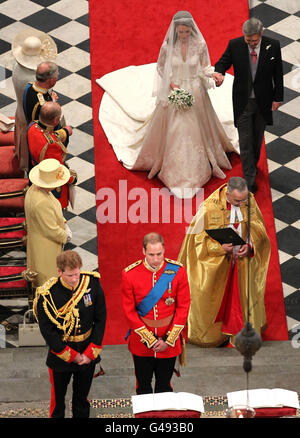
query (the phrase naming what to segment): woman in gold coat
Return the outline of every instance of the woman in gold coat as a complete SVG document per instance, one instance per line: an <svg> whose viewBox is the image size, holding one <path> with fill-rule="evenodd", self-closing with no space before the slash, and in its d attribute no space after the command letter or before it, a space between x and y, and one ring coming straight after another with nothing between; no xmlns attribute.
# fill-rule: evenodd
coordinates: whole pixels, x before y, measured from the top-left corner
<svg viewBox="0 0 300 438"><path fill-rule="evenodd" d="M47 159L42 161L30 171L29 178L32 183L25 196L25 211L27 230L27 267L38 274L33 283L34 287L41 286L50 278L58 275L56 264L56 257L62 252L63 246L67 241L68 237L68 233L65 223L60 202L54 196L51 192L54 188L59 187L66 183L70 179L70 174L69 170L55 159Z"/></svg>
<svg viewBox="0 0 300 438"><path fill-rule="evenodd" d="M239 177L232 177L227 184L221 186L204 201L204 206L200 207L189 228L182 245L178 259L186 266L191 292L191 303L188 321L188 342L205 347L218 347L231 337L231 342L234 343L234 337L243 326L244 322L249 320L256 331L260 334L266 326L266 319L264 299L266 280L270 254L270 243L266 232L262 215L253 195L249 194L245 180ZM250 243L251 249L249 283L248 289L248 248L236 249L233 256L233 248L227 245L223 245L209 236L205 230L209 229L224 228L234 225L231 220L231 211L235 209L239 211L239 219L233 221L239 228L241 237L247 242L248 208L250 200ZM249 289L249 316L248 313L248 291Z"/></svg>

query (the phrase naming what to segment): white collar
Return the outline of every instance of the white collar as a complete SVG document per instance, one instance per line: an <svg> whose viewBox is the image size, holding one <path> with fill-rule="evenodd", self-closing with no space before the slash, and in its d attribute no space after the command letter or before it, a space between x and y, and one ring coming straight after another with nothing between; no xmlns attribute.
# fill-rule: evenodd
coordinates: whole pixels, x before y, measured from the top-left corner
<svg viewBox="0 0 300 438"><path fill-rule="evenodd" d="M237 231L240 236L242 235L242 228L241 223L243 219L243 215L239 206L235 206L231 204L230 217L230 222L229 227L230 227ZM239 224L237 228L236 230L233 224L235 223L235 218L237 217Z"/></svg>

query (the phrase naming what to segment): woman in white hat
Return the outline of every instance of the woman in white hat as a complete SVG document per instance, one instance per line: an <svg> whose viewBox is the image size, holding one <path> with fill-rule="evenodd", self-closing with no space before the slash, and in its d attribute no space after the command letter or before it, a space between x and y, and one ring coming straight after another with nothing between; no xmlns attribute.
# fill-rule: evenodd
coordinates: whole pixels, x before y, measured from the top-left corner
<svg viewBox="0 0 300 438"><path fill-rule="evenodd" d="M32 169L29 174L29 178L32 183L25 196L25 212L27 228L27 267L32 270L38 273L33 285L35 287L41 286L47 279L57 275L56 258L63 250L63 246L68 240L70 236L68 228L65 223L60 202L55 198L51 192L55 188L60 187L68 181L70 177L70 171L56 159L45 159Z"/></svg>
<svg viewBox="0 0 300 438"><path fill-rule="evenodd" d="M19 160L20 168L28 170L28 156L26 138L26 128L27 124L25 118L22 104L24 91L27 83L35 81L35 72L37 67L41 62L48 61L55 61L57 54L57 48L53 39L45 33L35 29L29 28L17 34L12 43L12 53L16 61L13 70L12 79L17 101L17 107L15 117L15 148L16 154Z"/></svg>

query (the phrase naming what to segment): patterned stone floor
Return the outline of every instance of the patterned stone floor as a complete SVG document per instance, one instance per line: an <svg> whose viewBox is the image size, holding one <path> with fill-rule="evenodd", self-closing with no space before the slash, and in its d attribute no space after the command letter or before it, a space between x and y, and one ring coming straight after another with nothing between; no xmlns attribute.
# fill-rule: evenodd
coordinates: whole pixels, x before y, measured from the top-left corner
<svg viewBox="0 0 300 438"><path fill-rule="evenodd" d="M285 94L284 103L274 115L274 126L268 127L265 137L275 222L286 311L288 327L292 336L291 329L299 324L300 318L300 297L299 293L300 279L299 273L300 269L299 251L300 247L300 190L299 186L300 156L300 127L299 123L300 111L300 0L250 0L250 15L259 18L264 24L265 28L264 35L280 40L283 60Z"/></svg>
<svg viewBox="0 0 300 438"><path fill-rule="evenodd" d="M126 398L122 399L108 399L102 400L100 399L90 400L91 409L90 414L90 418L100 418L104 419L113 418L134 418L134 414L132 412L132 403L130 398ZM49 412L50 404L47 402L40 402L39 404L33 403L27 403L25 408L22 403L6 404L0 405L0 418L49 418ZM217 397L203 397L203 401L205 412L201 414L201 418L226 418L229 414L228 404L226 395ZM69 403L66 408L66 418L71 418L71 403ZM296 418L300 418L300 410L296 410Z"/></svg>
<svg viewBox="0 0 300 438"><path fill-rule="evenodd" d="M15 35L22 30L31 27L47 32L54 38L58 48L57 62L60 68L60 78L55 88L67 122L75 128L70 142L68 164L77 171L79 176L76 207L65 215L73 232L73 239L69 247L77 250L83 257L86 269L94 270L98 268L95 196L95 182L91 96L89 41L89 12L87 0L0 0L0 112L8 116L13 115L16 108L15 97L12 80L13 57L11 51L11 44ZM299 94L300 82L300 21L299 0L249 0L250 15L260 18L265 26L265 35L278 38L281 43L284 68L285 102L274 116L274 126L268 128L265 136L279 252L288 326L289 330L300 323L300 301L299 282L300 262L299 258L300 226L299 152L300 140L300 98Z"/></svg>

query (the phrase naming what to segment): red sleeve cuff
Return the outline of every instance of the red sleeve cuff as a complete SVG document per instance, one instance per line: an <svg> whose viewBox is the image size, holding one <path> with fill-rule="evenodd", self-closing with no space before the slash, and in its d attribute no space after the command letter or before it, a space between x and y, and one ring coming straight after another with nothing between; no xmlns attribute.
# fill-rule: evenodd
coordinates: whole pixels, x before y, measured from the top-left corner
<svg viewBox="0 0 300 438"><path fill-rule="evenodd" d="M98 357L102 349L102 346L99 346L93 343L90 343L89 345L83 353L83 354L89 358L89 359L94 360Z"/></svg>
<svg viewBox="0 0 300 438"><path fill-rule="evenodd" d="M52 350L50 351L54 354L61 359L68 363L71 363L74 359L78 353L78 352L72 349L71 347L67 346L60 352L56 352Z"/></svg>

